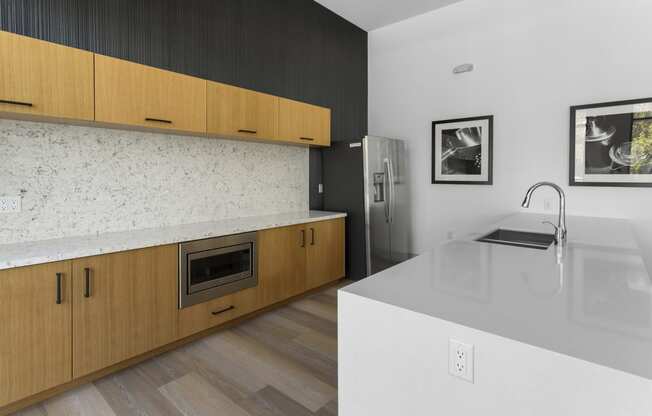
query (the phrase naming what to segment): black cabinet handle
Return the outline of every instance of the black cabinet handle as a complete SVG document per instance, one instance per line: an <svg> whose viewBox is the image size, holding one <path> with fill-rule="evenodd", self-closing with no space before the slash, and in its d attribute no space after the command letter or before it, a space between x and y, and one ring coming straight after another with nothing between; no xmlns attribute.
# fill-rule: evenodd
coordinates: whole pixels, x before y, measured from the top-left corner
<svg viewBox="0 0 652 416"><path fill-rule="evenodd" d="M62 282L63 274L61 273L56 273L56 304L61 304L62 302Z"/></svg>
<svg viewBox="0 0 652 416"><path fill-rule="evenodd" d="M172 124L172 122L173 121L164 119L150 118L145 118L145 121L156 122L164 123L168 124Z"/></svg>
<svg viewBox="0 0 652 416"><path fill-rule="evenodd" d="M227 312L236 308L232 305L230 306L220 310L211 312L214 316Z"/></svg>
<svg viewBox="0 0 652 416"><path fill-rule="evenodd" d="M301 247L305 247L306 245L306 232L305 230L301 230Z"/></svg>
<svg viewBox="0 0 652 416"><path fill-rule="evenodd" d="M257 132L257 130L243 129L239 129L238 132L243 133L256 134Z"/></svg>
<svg viewBox="0 0 652 416"><path fill-rule="evenodd" d="M84 297L86 298L90 298L91 296L91 270L90 268L86 268L84 269L85 277L85 284Z"/></svg>
<svg viewBox="0 0 652 416"><path fill-rule="evenodd" d="M28 102L24 102L11 100L6 100L0 99L0 103L5 104L17 105L20 106L33 107L33 104Z"/></svg>
<svg viewBox="0 0 652 416"><path fill-rule="evenodd" d="M314 141L316 139L309 137L300 137L300 140L310 141Z"/></svg>
<svg viewBox="0 0 652 416"><path fill-rule="evenodd" d="M311 232L311 245L315 245L315 230L314 228L310 228Z"/></svg>

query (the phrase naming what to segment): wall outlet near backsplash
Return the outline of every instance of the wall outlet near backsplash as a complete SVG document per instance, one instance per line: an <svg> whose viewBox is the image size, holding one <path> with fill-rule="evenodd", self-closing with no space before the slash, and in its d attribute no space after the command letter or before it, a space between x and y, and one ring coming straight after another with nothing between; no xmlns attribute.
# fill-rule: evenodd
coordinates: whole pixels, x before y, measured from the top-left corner
<svg viewBox="0 0 652 416"><path fill-rule="evenodd" d="M0 196L0 213L16 213L21 212L21 196Z"/></svg>

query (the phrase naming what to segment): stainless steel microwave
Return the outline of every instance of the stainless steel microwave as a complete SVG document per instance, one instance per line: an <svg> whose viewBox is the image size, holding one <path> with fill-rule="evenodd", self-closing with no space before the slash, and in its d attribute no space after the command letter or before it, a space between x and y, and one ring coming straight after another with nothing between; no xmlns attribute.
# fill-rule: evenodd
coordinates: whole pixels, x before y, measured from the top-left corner
<svg viewBox="0 0 652 416"><path fill-rule="evenodd" d="M183 308L200 303L248 288L256 286L258 282L257 275L257 258L256 254L257 232L247 233L187 242L179 244L179 308Z"/></svg>

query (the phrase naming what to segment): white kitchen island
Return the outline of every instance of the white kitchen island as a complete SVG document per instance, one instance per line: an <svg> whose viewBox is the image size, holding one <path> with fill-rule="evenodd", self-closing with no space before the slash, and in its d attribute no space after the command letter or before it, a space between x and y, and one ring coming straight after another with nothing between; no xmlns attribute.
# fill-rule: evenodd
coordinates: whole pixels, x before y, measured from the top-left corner
<svg viewBox="0 0 652 416"><path fill-rule="evenodd" d="M631 221L580 217L568 217L568 243L560 259L555 246L542 250L476 242L477 238L499 228L550 233L550 225L541 225L543 215L517 214L463 239L449 242L417 257L339 291L339 416L392 415L495 416L635 416L652 415L652 282L646 266L650 253L639 248L643 246L635 224ZM449 343L450 339L473 345L473 383L449 374Z"/></svg>

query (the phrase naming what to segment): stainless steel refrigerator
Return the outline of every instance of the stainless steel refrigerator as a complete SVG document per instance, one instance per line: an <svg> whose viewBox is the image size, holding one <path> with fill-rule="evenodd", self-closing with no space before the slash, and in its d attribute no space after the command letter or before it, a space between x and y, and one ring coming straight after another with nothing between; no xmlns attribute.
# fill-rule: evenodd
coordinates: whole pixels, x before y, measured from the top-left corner
<svg viewBox="0 0 652 416"><path fill-rule="evenodd" d="M403 141L378 137L368 136L361 140L342 142L333 142L330 147L322 151L322 169L324 187L323 200L323 209L330 211L347 211L346 225L347 277L356 280L370 275L410 257L408 238L410 230L409 193L407 174L408 165L406 147Z"/></svg>
<svg viewBox="0 0 652 416"><path fill-rule="evenodd" d="M406 260L410 257L409 246L410 215L408 182L406 176L406 154L405 143L401 140L370 136L366 136L362 141L364 192L365 225L366 265L367 275L373 274Z"/></svg>

